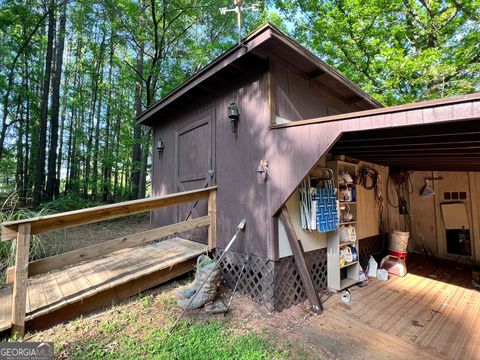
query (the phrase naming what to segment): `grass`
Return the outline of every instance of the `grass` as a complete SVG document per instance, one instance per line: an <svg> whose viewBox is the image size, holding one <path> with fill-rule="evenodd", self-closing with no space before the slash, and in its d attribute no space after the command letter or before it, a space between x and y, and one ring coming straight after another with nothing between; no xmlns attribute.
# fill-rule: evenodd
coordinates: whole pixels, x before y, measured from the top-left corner
<svg viewBox="0 0 480 360"><path fill-rule="evenodd" d="M28 341L54 341L57 357L73 359L175 359L197 359L201 360L232 359L292 359L292 346L278 340L265 328L245 331L243 326L232 319L201 321L181 321L173 333L169 335L168 331L179 312L174 293L179 284L166 285L166 289L153 295L142 295L113 306L109 310L95 314L91 317L79 318L67 324L62 324L29 337ZM293 358L303 358L303 356L296 356Z"/></svg>
<svg viewBox="0 0 480 360"><path fill-rule="evenodd" d="M181 310L176 303L175 291L181 286L186 286L191 282L191 278L173 282L113 305L108 309L76 319L68 323L57 325L46 330L26 335L26 340L54 342L56 358L81 359L195 359L204 360L229 359L299 359L312 358L305 355L299 346L287 342L279 337L265 326L253 326L239 321L242 317L240 313L230 313L226 318L206 318L206 320L194 320L188 319L180 322L173 333L169 335L168 331Z"/></svg>
<svg viewBox="0 0 480 360"><path fill-rule="evenodd" d="M241 359L285 359L289 358L286 350L278 349L266 339L264 335L254 333L236 334L224 323L217 321L202 323L181 322L173 334L169 334L165 328L151 328L140 340L126 334L115 341L106 343L94 338L85 343L78 344L70 349L72 359L136 359L140 358L161 359L196 359L200 360ZM121 329L122 325L117 322L98 326L103 333L113 335L118 333Z"/></svg>

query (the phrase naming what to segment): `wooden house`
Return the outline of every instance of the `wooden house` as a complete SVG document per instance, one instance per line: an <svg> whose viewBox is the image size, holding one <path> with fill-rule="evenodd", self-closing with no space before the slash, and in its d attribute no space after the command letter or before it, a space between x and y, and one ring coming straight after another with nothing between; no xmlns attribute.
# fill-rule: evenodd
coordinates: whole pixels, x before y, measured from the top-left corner
<svg viewBox="0 0 480 360"><path fill-rule="evenodd" d="M152 197L217 185L217 255L225 247L239 222L246 218L246 229L222 265L224 276L231 285L237 280L243 263L248 262L240 284L241 291L279 311L304 299L306 294L300 261L304 260L311 280L317 291L338 287L342 288L353 283L332 284L350 277L328 262L338 262L338 254L329 255L331 234L301 229L298 188L307 176L313 177L325 167L341 169L345 165L357 173L364 167L375 168L383 180L378 187L385 199L395 197L394 188L388 188L389 171L399 168L410 171L409 192L402 199L410 204L410 217L385 202L380 209L374 192L358 185L354 213L360 263L365 266L371 254L379 254L386 251L385 233L397 229L404 230L413 217L412 237L421 238L421 244L410 242L410 250L426 251L432 255L454 260L459 253L448 252L441 205L454 199L465 204L469 233L469 252L462 255L467 261L480 261L480 174L480 141L479 137L480 94L385 108L354 84L271 24L266 24L245 38L243 43L229 50L138 117L138 123L153 127ZM151 212L152 228L206 214L206 201L170 209L162 209ZM419 196L426 178L434 178L435 195L426 197ZM197 231L183 235L199 242L205 241L205 233ZM332 159L358 159L354 163L328 162ZM233 116L238 109L238 120Z"/></svg>

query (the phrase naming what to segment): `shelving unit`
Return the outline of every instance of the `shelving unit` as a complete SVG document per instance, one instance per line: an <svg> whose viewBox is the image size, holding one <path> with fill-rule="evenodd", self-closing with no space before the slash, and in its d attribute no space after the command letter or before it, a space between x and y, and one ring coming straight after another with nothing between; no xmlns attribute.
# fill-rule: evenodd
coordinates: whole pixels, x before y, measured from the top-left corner
<svg viewBox="0 0 480 360"><path fill-rule="evenodd" d="M353 178L357 173L357 166L351 163L340 161L331 161L327 163L327 167L333 169L339 212L339 226L336 231L328 232L327 239L327 270L328 288L339 291L342 290L359 282L359 274L360 266L358 260L340 266L340 249L346 246L355 246L357 250L357 256L359 253L358 240L341 243L340 239L341 235L339 230L341 226L350 226L357 227L357 207L359 204L357 202L355 184L351 183L345 185L339 184L339 178L344 172L348 172ZM348 212L353 215L353 219L343 219L342 214ZM342 278L341 272L346 270L346 278Z"/></svg>

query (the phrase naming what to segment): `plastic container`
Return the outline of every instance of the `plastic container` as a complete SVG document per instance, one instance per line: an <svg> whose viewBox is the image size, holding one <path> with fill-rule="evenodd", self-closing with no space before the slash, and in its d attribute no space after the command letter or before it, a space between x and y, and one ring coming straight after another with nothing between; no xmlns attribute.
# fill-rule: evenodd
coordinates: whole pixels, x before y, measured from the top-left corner
<svg viewBox="0 0 480 360"><path fill-rule="evenodd" d="M388 271L388 273L402 277L406 275L407 273L407 268L404 260L397 257L390 255L386 255L382 260L379 267L380 269L384 269Z"/></svg>
<svg viewBox="0 0 480 360"><path fill-rule="evenodd" d="M376 277L377 275L378 264L373 257L374 256L370 256L368 267L368 276L371 277Z"/></svg>
<svg viewBox="0 0 480 360"><path fill-rule="evenodd" d="M395 251L391 249L388 250L388 251L391 256L399 258L406 262L408 254L406 251Z"/></svg>
<svg viewBox="0 0 480 360"><path fill-rule="evenodd" d="M377 279L384 281L387 281L389 278L389 274L387 270L383 269L378 269L377 272Z"/></svg>
<svg viewBox="0 0 480 360"><path fill-rule="evenodd" d="M403 232L398 230L394 230L390 235L389 248L390 249L394 251L402 252L406 252L408 246L409 232Z"/></svg>

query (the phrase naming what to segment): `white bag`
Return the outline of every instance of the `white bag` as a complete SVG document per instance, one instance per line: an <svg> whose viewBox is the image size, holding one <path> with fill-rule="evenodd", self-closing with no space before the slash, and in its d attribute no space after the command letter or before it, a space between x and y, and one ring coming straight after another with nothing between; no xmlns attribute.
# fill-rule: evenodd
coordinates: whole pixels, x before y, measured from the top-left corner
<svg viewBox="0 0 480 360"><path fill-rule="evenodd" d="M368 267L368 276L371 277L376 277L377 275L378 264L373 257L374 256L370 256Z"/></svg>
<svg viewBox="0 0 480 360"><path fill-rule="evenodd" d="M377 272L377 277L378 279L383 281L387 281L389 277L388 271L384 269L378 269Z"/></svg>
<svg viewBox="0 0 480 360"><path fill-rule="evenodd" d="M342 225L338 228L339 236L339 240L340 244L350 242L350 234L346 226Z"/></svg>

